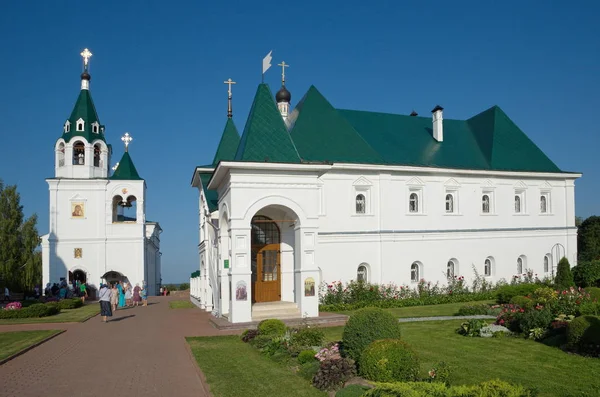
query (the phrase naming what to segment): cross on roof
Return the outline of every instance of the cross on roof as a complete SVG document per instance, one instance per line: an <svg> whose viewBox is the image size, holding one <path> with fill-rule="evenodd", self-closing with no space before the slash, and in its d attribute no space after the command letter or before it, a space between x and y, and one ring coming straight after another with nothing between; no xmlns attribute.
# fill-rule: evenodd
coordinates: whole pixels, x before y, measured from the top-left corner
<svg viewBox="0 0 600 397"><path fill-rule="evenodd" d="M84 66L86 70L89 62L89 60L93 54L88 50L90 49L85 48L81 54L80 54L82 57L84 61Z"/></svg>
<svg viewBox="0 0 600 397"><path fill-rule="evenodd" d="M230 97L232 96L232 92L231 89L233 84L237 84L230 78L226 81L224 81L224 84L228 84L228 96Z"/></svg>
<svg viewBox="0 0 600 397"><path fill-rule="evenodd" d="M124 142L125 146L125 150L128 151L128 147L129 143L134 139L129 135L130 134L126 132L122 138L120 139Z"/></svg>
<svg viewBox="0 0 600 397"><path fill-rule="evenodd" d="M290 66L284 62L286 61L281 61L283 62L277 65L282 67L282 84L285 83L285 68Z"/></svg>

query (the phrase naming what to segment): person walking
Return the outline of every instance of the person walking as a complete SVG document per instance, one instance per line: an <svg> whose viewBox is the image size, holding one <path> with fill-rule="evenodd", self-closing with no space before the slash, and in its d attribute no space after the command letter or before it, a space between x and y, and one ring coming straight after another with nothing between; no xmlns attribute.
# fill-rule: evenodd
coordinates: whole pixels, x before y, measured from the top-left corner
<svg viewBox="0 0 600 397"><path fill-rule="evenodd" d="M125 294L126 306L128 307L133 306L132 299L132 289L130 284L128 283L125 288Z"/></svg>
<svg viewBox="0 0 600 397"><path fill-rule="evenodd" d="M146 285L144 285L141 291L141 297L143 304L142 306L147 306L147 289Z"/></svg>
<svg viewBox="0 0 600 397"><path fill-rule="evenodd" d="M125 298L123 286L121 283L122 282L117 282L117 288L119 295L118 302L118 306L122 308L123 307L125 307Z"/></svg>
<svg viewBox="0 0 600 397"><path fill-rule="evenodd" d="M134 306L138 306L141 300L141 298L140 293L141 289L138 282L133 290L133 304Z"/></svg>
<svg viewBox="0 0 600 397"><path fill-rule="evenodd" d="M108 317L112 317L111 302L110 298L111 296L111 291L106 284L101 284L99 292L100 314L102 317L104 323L108 323Z"/></svg>
<svg viewBox="0 0 600 397"><path fill-rule="evenodd" d="M113 313L114 312L116 312L119 299L119 291L117 288L117 283L116 283L112 285L111 292L110 300Z"/></svg>
<svg viewBox="0 0 600 397"><path fill-rule="evenodd" d="M85 305L85 298L88 296L87 291L86 283L84 282L83 281L80 285L80 293L82 301Z"/></svg>

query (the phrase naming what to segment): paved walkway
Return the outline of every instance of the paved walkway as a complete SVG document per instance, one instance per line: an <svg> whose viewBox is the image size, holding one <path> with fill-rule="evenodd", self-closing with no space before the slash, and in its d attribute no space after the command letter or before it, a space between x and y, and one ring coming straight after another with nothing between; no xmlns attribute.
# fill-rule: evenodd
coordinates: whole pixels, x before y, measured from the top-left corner
<svg viewBox="0 0 600 397"><path fill-rule="evenodd" d="M0 396L90 396L123 395L128 397L173 396L187 396L204 397L210 396L201 374L188 349L184 337L234 334L240 331L218 331L209 324L210 313L192 309L169 309L168 302L172 300L185 300L189 297L151 297L149 306L118 310L111 323L102 323L100 317L95 317L84 323L16 325L0 325L0 332L23 330L48 329L67 329L63 334L0 366Z"/></svg>

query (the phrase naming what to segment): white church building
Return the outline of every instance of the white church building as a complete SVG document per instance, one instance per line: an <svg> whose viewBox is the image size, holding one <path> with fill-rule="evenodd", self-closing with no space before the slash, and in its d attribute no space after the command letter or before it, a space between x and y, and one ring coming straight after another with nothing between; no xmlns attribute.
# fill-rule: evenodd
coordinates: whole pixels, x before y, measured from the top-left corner
<svg viewBox="0 0 600 397"><path fill-rule="evenodd" d="M532 270L541 278L553 274L559 259L564 256L576 266L576 242L574 181L582 175L560 170L497 105L463 120L444 118L444 108L435 105L430 116L392 114L335 108L313 85L290 112L291 95L284 84L274 97L267 84L259 84L244 130L240 137L231 118L231 88L228 119L212 164L195 168L191 185L199 190L200 269L192 277L192 300L205 310L236 324L274 316L318 316L318 288L321 282L363 280L374 283L416 284L420 280L445 283L448 277L463 275L469 281L476 271L493 282Z"/></svg>
<svg viewBox="0 0 600 397"><path fill-rule="evenodd" d="M157 294L161 281L160 227L158 223L147 221L145 215L146 183L138 174L127 148L132 139L127 132L122 139L125 145L125 151L121 159L114 167L110 168L112 148L106 141L104 125L100 123L90 92L90 75L88 71L88 63L91 53L86 49L82 54L84 61L84 71L81 76L81 90L70 117L64 123L62 135L54 145L55 159L54 178L48 178L50 204L49 233L42 237L43 283L58 283L63 280L86 282L93 293L101 282L125 281L133 284L146 282L149 295Z"/></svg>

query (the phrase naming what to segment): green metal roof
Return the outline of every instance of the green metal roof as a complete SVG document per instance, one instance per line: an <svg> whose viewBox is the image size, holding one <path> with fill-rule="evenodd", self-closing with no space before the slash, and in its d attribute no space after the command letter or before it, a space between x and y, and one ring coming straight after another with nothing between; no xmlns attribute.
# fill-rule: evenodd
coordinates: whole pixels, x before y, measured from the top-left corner
<svg viewBox="0 0 600 397"><path fill-rule="evenodd" d="M218 194L216 190L209 190L207 187L213 173L211 171L206 173L201 173L199 174L202 185L203 191L207 201L208 206L210 213L218 209Z"/></svg>
<svg viewBox="0 0 600 397"><path fill-rule="evenodd" d="M235 160L239 161L243 161L296 163L300 162L300 158L281 115L277 108L270 89L267 84L259 84L236 154Z"/></svg>
<svg viewBox="0 0 600 397"><path fill-rule="evenodd" d="M139 175L127 150L123 155L121 159L117 168L109 179L114 180L143 180Z"/></svg>
<svg viewBox="0 0 600 397"><path fill-rule="evenodd" d="M92 123L96 122L100 123L91 95L89 90L83 88L80 92L71 115L68 119L70 123L70 132L63 132L62 138L68 142L72 137L77 136L83 137L89 142L99 139L105 141L104 132L103 134L104 127L103 125L99 125L98 133L92 132ZM77 120L83 119L84 123L84 127L83 131L77 131Z"/></svg>
<svg viewBox="0 0 600 397"><path fill-rule="evenodd" d="M240 137L236 127L232 119L228 118L218 147L214 158L212 164L216 166L220 161L225 160L232 160L235 158L236 154L240 141Z"/></svg>

